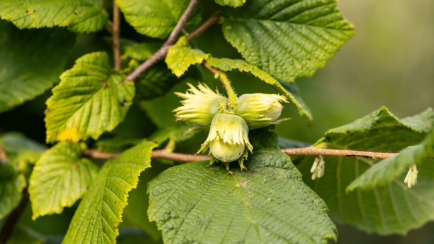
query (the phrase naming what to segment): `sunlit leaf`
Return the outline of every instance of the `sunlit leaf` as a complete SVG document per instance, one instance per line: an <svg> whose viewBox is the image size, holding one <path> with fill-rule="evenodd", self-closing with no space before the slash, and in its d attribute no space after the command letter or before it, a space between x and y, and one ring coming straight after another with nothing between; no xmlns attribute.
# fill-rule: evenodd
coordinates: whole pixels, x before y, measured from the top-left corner
<svg viewBox="0 0 434 244"><path fill-rule="evenodd" d="M47 101L47 108L45 121L47 130L47 142L62 141L67 140L76 142L90 137L97 139L103 132L113 130L124 118L132 102L134 96L135 90L133 82L124 80L124 75L119 72L110 68L109 59L106 53L101 52L87 54L79 58L71 69L64 72L61 76L61 83L53 89L53 94Z"/></svg>
<svg viewBox="0 0 434 244"><path fill-rule="evenodd" d="M141 172L150 166L151 151L156 145L151 142L144 142L124 152L118 157L105 163L105 164L98 174L94 182L84 197L75 213L65 237L63 243L115 243L118 232L118 226L122 219L122 213L124 208L127 204L127 197L131 189L137 186L139 176Z"/></svg>
<svg viewBox="0 0 434 244"><path fill-rule="evenodd" d="M32 205L33 219L44 215L62 212L64 207L72 206L85 193L95 177L97 173L97 166L89 160L84 158L80 158L84 149L84 145L70 142L61 142L57 145L45 152L35 165L30 180L29 192Z"/></svg>

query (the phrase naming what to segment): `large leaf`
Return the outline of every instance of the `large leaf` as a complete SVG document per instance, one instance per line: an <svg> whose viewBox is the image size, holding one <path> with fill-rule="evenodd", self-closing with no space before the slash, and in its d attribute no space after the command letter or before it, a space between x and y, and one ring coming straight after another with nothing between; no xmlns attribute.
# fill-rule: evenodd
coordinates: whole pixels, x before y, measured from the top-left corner
<svg viewBox="0 0 434 244"><path fill-rule="evenodd" d="M4 162L0 160L0 219L1 219L8 215L19 203L21 199L21 193L26 184L25 177L21 174L18 173L16 169L12 164Z"/></svg>
<svg viewBox="0 0 434 244"><path fill-rule="evenodd" d="M296 107L300 115L306 117L312 123L312 115L309 109L299 95L297 88L293 85L288 85L282 86L279 81L275 79L269 74L253 65L246 62L242 60L235 60L224 58L220 59L211 57L207 61L210 65L216 68L224 71L228 71L236 69L244 72L248 72L257 77L268 84L272 85L276 90L286 96Z"/></svg>
<svg viewBox="0 0 434 244"><path fill-rule="evenodd" d="M247 166L250 171L244 172L229 172L221 166L213 167L207 167L208 162L193 162L169 168L150 182L148 191L150 202L148 213L151 220L155 221L163 233L163 240L167 243L184 243L189 242L204 243L326 243L326 238L336 238L336 228L327 215L327 208L322 199L318 196L302 182L300 174L287 155L282 154L277 147L277 138L272 137L273 145L267 145L263 148L255 144L258 150L251 156ZM264 144L271 139L264 137L257 138Z"/></svg>
<svg viewBox="0 0 434 244"><path fill-rule="evenodd" d="M29 192L32 205L33 219L44 215L62 212L64 207L72 206L86 191L97 174L97 166L87 159L80 159L81 155L86 145L69 142L61 142L44 153L35 166L32 174L30 180Z"/></svg>
<svg viewBox="0 0 434 244"><path fill-rule="evenodd" d="M200 64L205 60L209 58L210 54L206 54L200 50L196 49L191 49L187 39L185 37L181 37L176 44L170 47L167 55L165 61L174 74L178 77L185 73L190 66L194 64Z"/></svg>
<svg viewBox="0 0 434 244"><path fill-rule="evenodd" d="M81 33L86 32L86 33L101 30L106 24L108 16L101 5L101 1L95 0L76 0L72 1L66 0L59 0L55 1L51 0L34 0L30 1L26 0L0 0L0 18L11 21L18 27L21 29L26 28L38 28L59 26L66 27L72 31Z"/></svg>
<svg viewBox="0 0 434 244"><path fill-rule="evenodd" d="M58 79L68 58L70 50L74 42L74 35L65 30L58 29L52 30L45 29L36 31L34 30L19 30L12 25L4 21L0 21L0 112L6 111L16 106L41 94L55 83ZM0 5L0 12L4 10Z"/></svg>
<svg viewBox="0 0 434 244"><path fill-rule="evenodd" d="M273 0L269 1L255 0L249 0L244 6L235 9L229 8L224 12L223 32L226 39L240 52L244 59L284 81L291 81L300 76L311 76L319 68L324 66L326 62L353 34L353 26L345 20L340 12L336 8L336 0Z"/></svg>
<svg viewBox="0 0 434 244"><path fill-rule="evenodd" d="M137 32L152 37L164 39L168 36L175 26L190 2L189 0L164 0L166 1L152 0L143 1L141 0L116 0L117 3L124 15L127 22L134 27ZM200 18L199 14L193 17L193 22L198 22Z"/></svg>
<svg viewBox="0 0 434 244"><path fill-rule="evenodd" d="M115 243L118 232L118 226L122 218L122 212L127 203L127 199L129 191L137 186L139 176L141 172L150 166L151 151L156 145L151 142L144 142L122 153L118 158L108 161L100 171L96 179L83 199L75 213L63 242L66 243Z"/></svg>
<svg viewBox="0 0 434 244"><path fill-rule="evenodd" d="M110 68L109 59L106 53L100 52L87 54L79 58L71 69L64 72L61 76L61 83L53 89L53 95L47 101L47 108L45 121L47 129L47 142L61 141L67 140L76 142L90 137L97 139L103 132L113 130L124 118L131 104L135 92L134 83L130 81L124 81L124 75Z"/></svg>
<svg viewBox="0 0 434 244"><path fill-rule="evenodd" d="M370 168L350 184L347 188L347 190L353 190L357 187L364 188L372 188L378 185L383 185L390 182L408 169L410 165L419 164L429 157L434 158L434 130L432 130L425 140L420 144L413 146L408 147L403 150L399 155L392 157L386 159L379 162ZM430 161L433 163L434 159Z"/></svg>
<svg viewBox="0 0 434 244"><path fill-rule="evenodd" d="M420 165L417 185L409 189L403 182L405 174L395 179L390 183L383 186L376 186L372 189L363 191L358 188L349 193L344 190L354 180L377 162L366 158L337 158L325 157L326 167L324 177L314 181L310 180L310 170L314 158L307 158L300 163L299 167L307 183L327 202L333 218L339 221L351 223L368 232L376 232L381 234L406 233L411 229L419 227L430 220L434 220L434 187L434 164L425 160ZM372 151L398 151L408 146L420 143L429 131L434 121L434 113L430 109L416 116L400 120L393 115L384 107L366 116L347 125L328 131L323 139L316 146L338 149L352 149Z"/></svg>

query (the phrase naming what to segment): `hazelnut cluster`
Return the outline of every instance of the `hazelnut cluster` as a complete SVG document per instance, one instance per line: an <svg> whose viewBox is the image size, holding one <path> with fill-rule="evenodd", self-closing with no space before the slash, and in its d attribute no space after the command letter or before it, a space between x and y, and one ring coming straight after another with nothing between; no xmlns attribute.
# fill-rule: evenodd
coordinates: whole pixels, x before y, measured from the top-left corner
<svg viewBox="0 0 434 244"><path fill-rule="evenodd" d="M217 92L212 91L207 85L199 84L197 88L190 84L188 84L190 88L184 93L175 93L185 100L181 100L182 106L175 109L177 119L190 123L209 128L209 133L207 138L197 153L204 152L208 149L214 160L222 161L228 167L229 163L233 161L239 160L241 169L244 169L243 161L247 158L248 151L252 152L253 148L249 141L248 134L249 130L260 128L278 123L283 107L281 102L287 102L286 98L280 95L259 93L247 94L238 97L236 104L230 104L229 99Z"/></svg>

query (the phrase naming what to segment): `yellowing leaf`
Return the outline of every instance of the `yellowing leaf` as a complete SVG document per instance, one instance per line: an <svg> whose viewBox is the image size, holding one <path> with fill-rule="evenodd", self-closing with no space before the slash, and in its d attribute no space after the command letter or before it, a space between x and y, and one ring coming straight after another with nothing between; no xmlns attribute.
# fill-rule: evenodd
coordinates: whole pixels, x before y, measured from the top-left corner
<svg viewBox="0 0 434 244"><path fill-rule="evenodd" d="M195 64L199 64L210 57L210 54L204 54L201 50L195 49L191 49L187 39L185 37L181 37L177 43L169 49L168 53L165 60L168 66L176 76L180 77L191 65Z"/></svg>
<svg viewBox="0 0 434 244"><path fill-rule="evenodd" d="M97 166L93 164L90 160L80 158L85 145L68 142L61 142L44 153L35 165L30 180L29 192L32 205L33 219L48 214L61 213L64 207L72 206L86 191L95 177L97 172Z"/></svg>
<svg viewBox="0 0 434 244"><path fill-rule="evenodd" d="M124 208L127 204L127 197L131 189L137 186L140 173L150 166L151 151L156 145L151 142L144 142L124 152L117 158L106 162L91 187L84 197L75 213L65 237L62 243L115 243L118 232L118 226L122 219L122 213Z"/></svg>
<svg viewBox="0 0 434 244"><path fill-rule="evenodd" d="M111 70L107 54L102 52L98 52L85 55L78 59L75 64L71 69L64 72L61 76L61 82L53 90L53 94L47 101L47 108L45 121L47 129L47 142L64 141L66 140L75 142L86 139L90 137L97 139L103 132L113 130L124 118L134 96L135 90L133 82L129 81L124 81L124 76L119 71Z"/></svg>

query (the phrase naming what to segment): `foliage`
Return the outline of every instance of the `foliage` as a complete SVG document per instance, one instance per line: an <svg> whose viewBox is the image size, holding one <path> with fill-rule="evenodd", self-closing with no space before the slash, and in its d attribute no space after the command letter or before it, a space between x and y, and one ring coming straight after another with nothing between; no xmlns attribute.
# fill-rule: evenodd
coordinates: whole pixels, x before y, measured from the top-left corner
<svg viewBox="0 0 434 244"><path fill-rule="evenodd" d="M353 35L354 28L336 7L336 0L216 0L211 3L182 0L155 1L123 0L108 1L90 0L50 1L0 0L0 113L19 111L24 106L30 106L45 122L44 138L30 139L21 134L0 128L0 240L36 242L53 241L51 234L39 233L29 224L15 225L23 210L18 205L30 203L28 221L41 221L56 216L69 226L55 239L64 243L127 243L131 242L200 243L325 243L338 237L336 223L349 223L364 231L382 234L404 234L434 219L434 165L434 113L431 108L415 116L399 119L385 107L346 125L330 130L314 144L278 137L271 125L289 118L279 119L283 102L288 101L299 115L312 124L313 115L294 81L298 77L311 76L329 60ZM194 39L204 33L226 42L238 54L225 57L217 44L209 51ZM324 159L323 178L311 181L312 163ZM281 148L314 150L318 159L300 153L290 158ZM357 150L377 155L388 152L398 154L379 160L375 156L363 157L342 150ZM404 177L410 167L418 183L410 189L404 183ZM338 150L343 157L321 156L326 149ZM252 89L249 100L237 93L239 87ZM213 157L192 154L209 146ZM248 81L262 84L260 90L238 78L249 77ZM236 150L241 165L229 161ZM246 110L243 116L234 115L242 108ZM123 18L112 11L118 6ZM174 93L185 99L182 106ZM241 106L253 100L256 106ZM212 24L218 31L208 32ZM171 33L177 38L167 39ZM24 121L28 126L34 121Z"/></svg>

